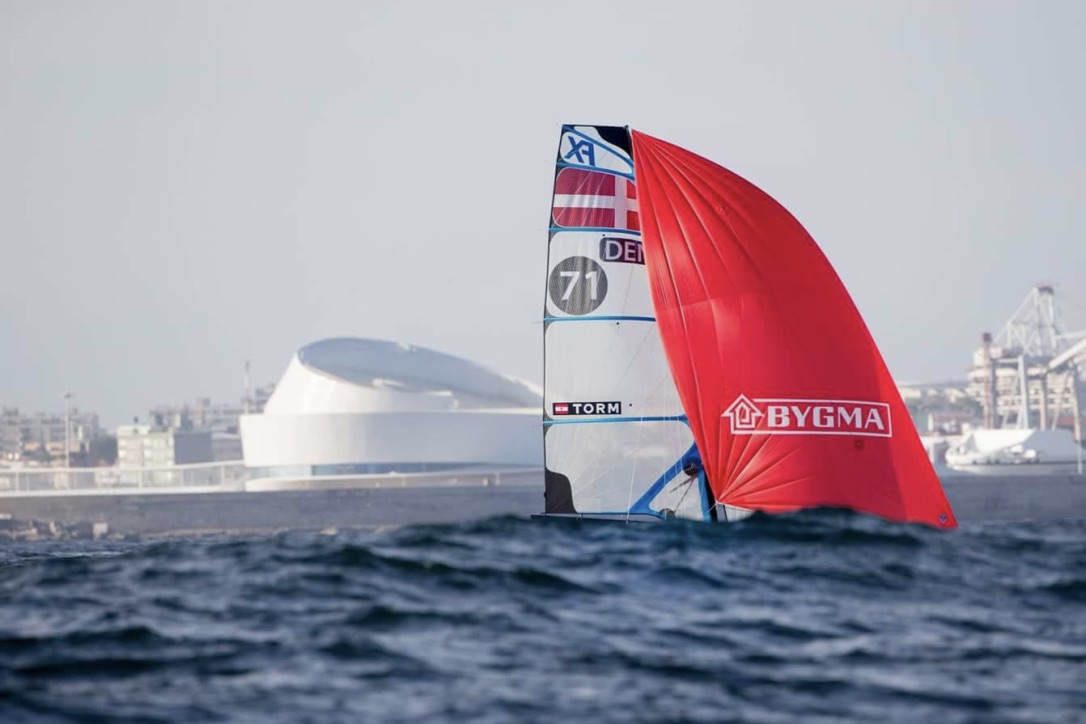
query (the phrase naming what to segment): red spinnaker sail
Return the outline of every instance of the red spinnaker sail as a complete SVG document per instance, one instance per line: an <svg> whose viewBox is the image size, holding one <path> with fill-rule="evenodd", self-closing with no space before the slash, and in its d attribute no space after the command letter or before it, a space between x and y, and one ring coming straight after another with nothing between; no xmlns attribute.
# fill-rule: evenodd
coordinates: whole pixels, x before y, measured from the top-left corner
<svg viewBox="0 0 1086 724"><path fill-rule="evenodd" d="M679 147L633 131L634 163L645 257L658 324L670 366L717 501L742 508L774 512L821 506L845 507L895 520L954 527L954 516L894 382L862 318L832 266L800 223L774 199L736 174Z"/></svg>

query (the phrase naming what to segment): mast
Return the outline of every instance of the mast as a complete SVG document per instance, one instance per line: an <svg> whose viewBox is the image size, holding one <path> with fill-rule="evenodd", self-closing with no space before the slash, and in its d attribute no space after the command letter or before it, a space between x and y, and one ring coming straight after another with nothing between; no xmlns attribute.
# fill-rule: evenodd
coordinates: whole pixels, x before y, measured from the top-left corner
<svg viewBox="0 0 1086 724"><path fill-rule="evenodd" d="M983 401L985 428L995 428L1013 425L1018 428L1058 429L1075 426L1066 417L1074 416L1075 390L1080 384L1080 362L1086 358L1086 339L1080 339L1086 332L1066 332L1056 300L1054 286L1047 284L1036 284L995 338L985 333L969 374L969 392Z"/></svg>

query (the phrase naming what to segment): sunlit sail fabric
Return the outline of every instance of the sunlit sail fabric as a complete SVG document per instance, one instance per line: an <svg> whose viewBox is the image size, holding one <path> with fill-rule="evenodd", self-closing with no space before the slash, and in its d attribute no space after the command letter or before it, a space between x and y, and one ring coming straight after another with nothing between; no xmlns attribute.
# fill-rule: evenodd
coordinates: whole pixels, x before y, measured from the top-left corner
<svg viewBox="0 0 1086 724"><path fill-rule="evenodd" d="M732 172L679 147L635 131L632 135L639 222L655 317L673 377L717 502L743 509L775 512L818 506L842 506L896 520L954 527L954 516L885 363L846 289L813 239L790 213L764 192Z"/></svg>

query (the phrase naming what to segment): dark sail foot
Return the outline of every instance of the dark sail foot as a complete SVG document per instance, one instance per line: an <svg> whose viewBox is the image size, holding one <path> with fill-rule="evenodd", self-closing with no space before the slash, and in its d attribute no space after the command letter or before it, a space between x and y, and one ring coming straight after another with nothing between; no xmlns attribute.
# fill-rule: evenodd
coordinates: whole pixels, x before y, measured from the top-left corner
<svg viewBox="0 0 1086 724"><path fill-rule="evenodd" d="M564 475L545 469L545 512L549 514L575 514L579 511L574 507L570 480Z"/></svg>

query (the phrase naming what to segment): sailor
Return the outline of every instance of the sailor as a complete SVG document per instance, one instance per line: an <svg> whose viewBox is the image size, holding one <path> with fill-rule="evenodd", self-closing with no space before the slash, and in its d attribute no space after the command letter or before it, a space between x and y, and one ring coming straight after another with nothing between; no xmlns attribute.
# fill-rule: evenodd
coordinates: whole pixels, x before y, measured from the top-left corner
<svg viewBox="0 0 1086 724"><path fill-rule="evenodd" d="M704 471L703 463L699 453L695 448L687 455L681 459L682 471L688 478L688 482L692 482L695 479L699 478ZM709 518L712 520L717 520L717 507L714 503L709 505ZM705 494L711 498L712 496L711 488L708 487L708 480L703 480L706 487Z"/></svg>
<svg viewBox="0 0 1086 724"><path fill-rule="evenodd" d="M701 472L703 468L702 461L699 454L695 449L682 459L682 470L685 475L692 478L698 476Z"/></svg>

